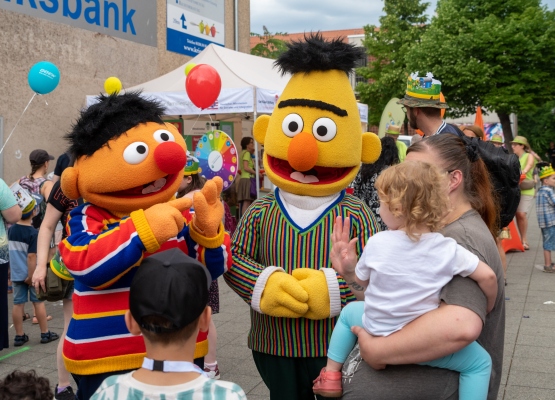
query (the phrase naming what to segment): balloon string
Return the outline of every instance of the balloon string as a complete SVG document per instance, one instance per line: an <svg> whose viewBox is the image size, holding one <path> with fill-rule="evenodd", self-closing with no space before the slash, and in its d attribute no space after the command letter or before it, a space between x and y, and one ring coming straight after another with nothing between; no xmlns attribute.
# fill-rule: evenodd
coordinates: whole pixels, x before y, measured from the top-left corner
<svg viewBox="0 0 555 400"><path fill-rule="evenodd" d="M193 125L193 127L192 125L188 134L189 135L191 135L191 131L192 132L194 127L198 121L201 115L202 114L199 114Z"/></svg>
<svg viewBox="0 0 555 400"><path fill-rule="evenodd" d="M11 131L9 135L4 144L0 150L0 153L1 155L7 143L11 137L19 123L21 119L27 110L33 100L37 94L38 93L34 93L32 97L23 111L15 125Z"/></svg>

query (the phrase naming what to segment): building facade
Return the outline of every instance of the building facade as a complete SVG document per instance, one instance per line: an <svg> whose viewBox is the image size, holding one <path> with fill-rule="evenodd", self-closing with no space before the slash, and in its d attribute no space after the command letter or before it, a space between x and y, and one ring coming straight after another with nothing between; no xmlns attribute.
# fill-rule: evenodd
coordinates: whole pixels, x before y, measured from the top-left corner
<svg viewBox="0 0 555 400"><path fill-rule="evenodd" d="M63 137L71 128L85 102L85 96L103 93L104 81L111 76L119 77L124 88L146 82L177 68L193 57L167 50L170 24L176 19L169 14L170 7L189 7L195 12L202 13L189 5L208 3L223 8L218 25L218 34L223 34L222 44L226 47L248 53L250 49L250 0L216 0L209 2L197 0L87 0L49 1L27 0L1 0L0 5L0 58L1 83L0 100L0 138L3 146L13 129L13 133L0 155L0 176L9 184L30 171L29 152L40 147L56 157L63 153L67 146ZM29 103L34 93L28 85L28 72L35 63L44 60L54 63L60 71L60 83L54 91L43 96L37 96ZM200 29L200 25L185 19L186 11L178 21L184 29ZM206 38L215 37L216 29L208 28ZM235 19L239 28L235 31Z"/></svg>

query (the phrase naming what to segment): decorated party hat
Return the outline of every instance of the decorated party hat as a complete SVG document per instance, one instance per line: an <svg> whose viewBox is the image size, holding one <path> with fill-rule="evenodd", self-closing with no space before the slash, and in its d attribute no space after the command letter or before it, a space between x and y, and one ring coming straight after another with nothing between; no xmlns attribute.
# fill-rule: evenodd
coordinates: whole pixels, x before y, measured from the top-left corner
<svg viewBox="0 0 555 400"><path fill-rule="evenodd" d="M555 172L551 164L539 168L539 178L542 179L546 178L554 174L555 174Z"/></svg>
<svg viewBox="0 0 555 400"><path fill-rule="evenodd" d="M404 98L400 99L397 103L410 107L421 107L444 108L448 108L447 103L441 101L440 97L441 89L441 81L434 79L432 72L428 72L425 77L419 77L417 71L408 77L407 81L407 85Z"/></svg>
<svg viewBox="0 0 555 400"><path fill-rule="evenodd" d="M192 156L190 152L188 150L187 153L187 161L184 170L184 176L194 175L199 173L199 161L196 157Z"/></svg>

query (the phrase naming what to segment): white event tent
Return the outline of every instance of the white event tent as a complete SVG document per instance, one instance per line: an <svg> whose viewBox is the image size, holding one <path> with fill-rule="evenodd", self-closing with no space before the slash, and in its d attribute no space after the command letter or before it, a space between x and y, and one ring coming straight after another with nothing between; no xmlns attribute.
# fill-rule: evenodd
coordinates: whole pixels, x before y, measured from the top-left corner
<svg viewBox="0 0 555 400"><path fill-rule="evenodd" d="M260 113L272 113L278 98L290 78L289 74L282 76L274 66L274 60L234 51L211 43L208 47L187 63L168 73L152 80L126 89L126 91L132 91L141 90L144 97L157 99L165 107L167 115L186 115L245 113L254 113L254 117ZM222 89L217 101L207 109L202 110L194 105L190 100L185 90L185 68L189 63L200 64L208 64L217 70L222 80ZM367 122L367 106L359 103L359 109L362 123ZM96 96L87 96L87 107L96 102Z"/></svg>

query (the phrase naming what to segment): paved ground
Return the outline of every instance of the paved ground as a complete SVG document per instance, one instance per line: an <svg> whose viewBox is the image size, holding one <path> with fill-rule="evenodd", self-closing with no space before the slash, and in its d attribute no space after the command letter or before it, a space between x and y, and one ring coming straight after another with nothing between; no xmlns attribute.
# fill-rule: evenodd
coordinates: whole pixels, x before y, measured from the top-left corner
<svg viewBox="0 0 555 400"><path fill-rule="evenodd" d="M555 399L555 379L553 374L555 355L555 304L543 304L550 301L555 302L555 274L546 274L535 268L534 264L543 264L543 258L540 233L535 215L531 215L529 239L530 252L508 254L508 285L506 289L507 319L505 342L505 352L502 383L498 399L511 400L540 400ZM221 313L214 317L218 332L218 359L223 379L238 383L252 400L269 399L269 392L259 376L246 343L246 338L249 327L249 310L243 301L229 289L223 280L220 284ZM11 348L0 352L0 376L4 376L18 367L24 370L36 369L39 374L49 378L53 386L56 382L56 365L55 354L57 342L41 345L38 326L25 321L25 331L30 337L28 345L19 349ZM53 331L62 332L62 309L59 303L47 303L47 310L54 318L49 325ZM27 311L32 312L29 305Z"/></svg>

